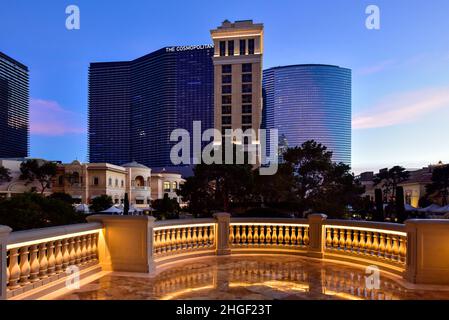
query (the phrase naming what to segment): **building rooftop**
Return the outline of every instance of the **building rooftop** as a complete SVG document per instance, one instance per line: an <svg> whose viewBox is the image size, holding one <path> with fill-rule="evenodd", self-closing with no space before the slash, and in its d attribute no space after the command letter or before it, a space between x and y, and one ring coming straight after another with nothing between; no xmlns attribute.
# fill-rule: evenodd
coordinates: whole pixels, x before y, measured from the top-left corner
<svg viewBox="0 0 449 320"><path fill-rule="evenodd" d="M135 161L131 161L133 162L126 163L122 165L121 166L121 167L130 168L137 168L150 169L150 168L146 166Z"/></svg>
<svg viewBox="0 0 449 320"><path fill-rule="evenodd" d="M20 62L12 58L0 51L0 58L2 58L22 68L27 71L29 71L28 67Z"/></svg>

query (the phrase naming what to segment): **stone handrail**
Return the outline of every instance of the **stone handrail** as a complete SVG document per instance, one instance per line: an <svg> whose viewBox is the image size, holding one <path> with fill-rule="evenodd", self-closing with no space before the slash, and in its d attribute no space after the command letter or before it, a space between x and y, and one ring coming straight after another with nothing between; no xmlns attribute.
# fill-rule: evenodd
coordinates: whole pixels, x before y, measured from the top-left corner
<svg viewBox="0 0 449 320"><path fill-rule="evenodd" d="M97 223L80 224L13 232L8 237L6 243L6 275L5 279L6 287L6 294L10 297L36 288L57 280L66 275L66 270L71 266L75 266L78 268L89 266L98 263L97 256L97 243L102 225Z"/></svg>
<svg viewBox="0 0 449 320"><path fill-rule="evenodd" d="M21 292L56 279L71 265L79 267L88 264L96 264L105 271L117 271L150 273L169 263L200 256L239 254L294 254L321 259L328 259L365 266L370 265L401 275L410 283L449 284L449 220L407 220L404 225L388 223L328 219L324 214L310 214L307 219L254 218L232 218L228 213L216 213L213 218L201 219L154 221L154 217L95 215L87 218L90 223L52 228L11 233L9 228L0 225L0 245L1 299L14 292Z"/></svg>

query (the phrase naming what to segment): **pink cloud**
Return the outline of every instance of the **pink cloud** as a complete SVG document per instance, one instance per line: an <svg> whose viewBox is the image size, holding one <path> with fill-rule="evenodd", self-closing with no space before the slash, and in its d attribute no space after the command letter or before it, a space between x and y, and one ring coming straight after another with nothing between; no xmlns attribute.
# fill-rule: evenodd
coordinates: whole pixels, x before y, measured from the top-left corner
<svg viewBox="0 0 449 320"><path fill-rule="evenodd" d="M80 114L67 110L60 106L57 102L53 101L32 98L30 101L30 130L31 134L49 136L58 136L68 134L82 134L86 133L85 118Z"/></svg>
<svg viewBox="0 0 449 320"><path fill-rule="evenodd" d="M392 66L396 63L395 60L389 60L385 60L371 66L365 67L360 69L356 71L357 74L362 75L369 75L381 72L388 68Z"/></svg>
<svg viewBox="0 0 449 320"><path fill-rule="evenodd" d="M391 96L385 99L365 112L354 116L352 123L353 129L362 129L377 128L409 123L418 120L422 117L439 109L445 108L449 108L449 87L444 88L436 88L407 92Z"/></svg>

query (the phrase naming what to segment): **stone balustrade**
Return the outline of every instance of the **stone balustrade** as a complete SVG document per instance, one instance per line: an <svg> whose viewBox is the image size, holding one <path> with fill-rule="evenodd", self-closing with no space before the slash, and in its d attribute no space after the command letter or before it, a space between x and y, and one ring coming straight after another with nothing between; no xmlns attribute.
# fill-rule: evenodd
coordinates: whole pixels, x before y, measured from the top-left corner
<svg viewBox="0 0 449 320"><path fill-rule="evenodd" d="M6 280L7 296L13 296L25 292L66 276L66 270L71 266L76 266L78 269L98 263L97 245L100 231L102 226L95 223L93 224L82 224L58 227L15 232L11 233L7 240L6 253Z"/></svg>
<svg viewBox="0 0 449 320"><path fill-rule="evenodd" d="M362 266L374 265L380 269L398 274L411 283L436 284L449 284L449 221L437 220L407 220L405 225L362 221L332 220L321 214L312 214L306 219L244 218L232 218L226 213L216 213L213 218L201 219L156 221L152 216L120 216L96 215L88 217L89 223L84 224L10 233L11 229L0 225L0 260L1 298L36 288L60 278L69 266L82 267L86 265L96 264L104 271L118 271L151 273L170 263L201 256L239 254L293 254L354 264Z"/></svg>

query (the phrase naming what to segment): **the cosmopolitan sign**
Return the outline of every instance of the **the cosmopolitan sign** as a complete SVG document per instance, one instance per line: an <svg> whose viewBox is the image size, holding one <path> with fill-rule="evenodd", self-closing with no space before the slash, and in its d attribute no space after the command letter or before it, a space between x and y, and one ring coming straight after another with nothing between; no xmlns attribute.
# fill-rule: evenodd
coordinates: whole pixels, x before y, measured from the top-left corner
<svg viewBox="0 0 449 320"><path fill-rule="evenodd" d="M175 52L193 50L197 50L214 48L214 46L210 44L205 44L207 45L198 45L184 46L180 46L166 47L166 52Z"/></svg>

